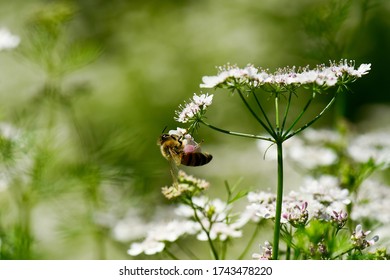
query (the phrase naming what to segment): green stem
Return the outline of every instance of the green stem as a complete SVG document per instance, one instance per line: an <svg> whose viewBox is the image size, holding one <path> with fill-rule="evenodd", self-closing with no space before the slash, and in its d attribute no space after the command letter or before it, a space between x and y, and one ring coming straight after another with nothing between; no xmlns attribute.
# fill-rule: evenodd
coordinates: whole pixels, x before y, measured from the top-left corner
<svg viewBox="0 0 390 280"><path fill-rule="evenodd" d="M245 256L251 247L253 243L256 238L260 228L260 226L261 225L257 224L253 233L250 240L249 241L247 245L243 251L240 255L238 259L238 260L242 260Z"/></svg>
<svg viewBox="0 0 390 280"><path fill-rule="evenodd" d="M273 259L276 260L278 259L279 251L280 228L281 215L283 196L283 148L282 143L283 145L283 140L278 139L276 143L277 147L277 164L278 168L277 175L278 173L277 188L276 208L275 219L274 235L273 244Z"/></svg>
<svg viewBox="0 0 390 280"><path fill-rule="evenodd" d="M290 91L289 90L289 95L287 103L286 108L283 119L281 130L282 131L284 130L287 119L288 114L289 112L291 101L292 96L292 92Z"/></svg>
<svg viewBox="0 0 390 280"><path fill-rule="evenodd" d="M209 230L205 228L205 227L201 221L197 213L197 208L193 203L191 199L189 202L189 203L194 212L194 216L195 220L199 223L202 229L206 234L209 245L215 260L219 260L219 256L212 240L210 236ZM212 224L210 221L210 229L212 225Z"/></svg>
<svg viewBox="0 0 390 280"><path fill-rule="evenodd" d="M214 126L208 123L207 123L203 120L200 122L212 129L223 133L235 136L238 136L248 138L257 139L273 142L275 141L272 138L251 134L242 133L225 130Z"/></svg>
<svg viewBox="0 0 390 280"><path fill-rule="evenodd" d="M263 107L261 104L261 103L257 97L257 96L253 90L252 92L255 98L257 104L265 119L269 127L273 132L274 135L276 135L275 130L274 132L273 127Z"/></svg>
<svg viewBox="0 0 390 280"><path fill-rule="evenodd" d="M311 97L307 103L305 105L301 112L289 128L284 132L283 137L286 137L288 134L294 127L302 117L303 115L306 111L311 103L313 99L313 97Z"/></svg>
<svg viewBox="0 0 390 280"><path fill-rule="evenodd" d="M163 252L167 254L171 259L175 260L179 260L175 255L166 248L165 248Z"/></svg>
<svg viewBox="0 0 390 280"><path fill-rule="evenodd" d="M238 88L237 91L238 92L241 99L252 115L260 124L270 135L274 137L276 136L272 128L268 127L253 110L245 99L242 93Z"/></svg>
<svg viewBox="0 0 390 280"><path fill-rule="evenodd" d="M290 229L287 236L288 241L286 243L287 247L286 252L286 260L289 260L291 257L291 246L292 232L292 228L290 225Z"/></svg>
<svg viewBox="0 0 390 280"><path fill-rule="evenodd" d="M180 242L176 242L176 245L190 258L188 259L195 260L199 260L199 257L186 246L182 246Z"/></svg>
<svg viewBox="0 0 390 280"><path fill-rule="evenodd" d="M19 230L20 244L18 248L18 258L23 259L31 259L31 247L33 240L31 230L31 211L32 207L29 195L29 193L25 194L22 194L22 203L19 208L20 220L20 226Z"/></svg>
<svg viewBox="0 0 390 280"><path fill-rule="evenodd" d="M286 140L301 132L302 131L307 128L320 118L330 107L335 101L336 100L336 96L334 96L326 106L320 113L320 114L316 116L313 120L307 123L303 126L297 130L292 133L288 135L286 133L284 134L285 136L284 140Z"/></svg>
<svg viewBox="0 0 390 280"><path fill-rule="evenodd" d="M275 120L276 132L278 136L280 132L279 112L279 96L276 92L275 97Z"/></svg>
<svg viewBox="0 0 390 280"><path fill-rule="evenodd" d="M221 260L225 260L226 258L228 243L229 239L228 239L224 241L223 240L221 247L221 258L220 258Z"/></svg>
<svg viewBox="0 0 390 280"><path fill-rule="evenodd" d="M345 251L344 251L341 253L340 253L334 257L331 258L331 260L333 260L337 259L346 254L350 252L355 248L353 247L349 249Z"/></svg>

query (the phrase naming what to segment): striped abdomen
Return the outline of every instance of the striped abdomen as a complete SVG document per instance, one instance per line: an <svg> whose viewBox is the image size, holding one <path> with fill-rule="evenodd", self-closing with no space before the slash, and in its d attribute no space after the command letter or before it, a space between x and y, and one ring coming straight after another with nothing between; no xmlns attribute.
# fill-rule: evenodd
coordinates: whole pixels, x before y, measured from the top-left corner
<svg viewBox="0 0 390 280"><path fill-rule="evenodd" d="M200 166L204 165L208 163L212 160L212 155L207 153L195 152L193 153L184 153L182 156L181 160L181 164L188 166Z"/></svg>

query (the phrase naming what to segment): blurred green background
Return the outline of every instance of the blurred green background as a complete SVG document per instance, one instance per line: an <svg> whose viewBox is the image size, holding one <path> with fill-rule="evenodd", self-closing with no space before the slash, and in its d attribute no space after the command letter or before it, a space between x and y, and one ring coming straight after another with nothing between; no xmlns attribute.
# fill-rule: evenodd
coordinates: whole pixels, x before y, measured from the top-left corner
<svg viewBox="0 0 390 280"><path fill-rule="evenodd" d="M21 37L20 46L14 50L0 52L0 122L12 124L26 132L30 147L35 150L29 187L22 187L15 193L10 186L0 193L0 258L67 259L120 259L131 258L126 253L131 238L114 238L112 231L119 221L129 221L127 228L143 233L142 224L156 219L156 212L165 217L160 208L170 204L162 197L160 188L171 183L168 163L161 155L156 142L164 127L174 130L178 125L173 118L178 106L200 91L201 76L216 74L216 67L228 63L244 66L249 63L272 70L289 65L314 65L344 58L356 60L356 64L372 63L372 71L353 85L353 91L315 126L333 126L336 112L343 114L353 126L375 115L372 126L387 125L390 96L387 87L387 75L390 62L390 2L377 0L338 1L334 0L270 0L258 1L207 0L126 1L80 0L76 1L0 0L0 26ZM215 156L208 166L185 170L211 182L211 195L221 195L224 180L234 183L241 178L244 188L274 188L273 166L263 162L261 154L254 159L256 144L250 140L224 136L202 127L196 138L205 140L202 148ZM222 92L215 93L214 101L207 115L210 122L222 128L251 133L263 133L236 98ZM313 109L314 113L326 104L328 96L321 96Z"/></svg>

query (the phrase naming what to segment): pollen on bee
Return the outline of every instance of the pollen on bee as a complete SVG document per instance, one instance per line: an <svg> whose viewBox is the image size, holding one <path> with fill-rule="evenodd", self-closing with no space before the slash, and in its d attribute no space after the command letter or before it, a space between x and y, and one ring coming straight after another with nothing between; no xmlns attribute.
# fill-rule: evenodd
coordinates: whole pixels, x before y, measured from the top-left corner
<svg viewBox="0 0 390 280"><path fill-rule="evenodd" d="M184 152L187 153L193 153L193 152L197 151L197 146L191 145L185 145L183 149Z"/></svg>

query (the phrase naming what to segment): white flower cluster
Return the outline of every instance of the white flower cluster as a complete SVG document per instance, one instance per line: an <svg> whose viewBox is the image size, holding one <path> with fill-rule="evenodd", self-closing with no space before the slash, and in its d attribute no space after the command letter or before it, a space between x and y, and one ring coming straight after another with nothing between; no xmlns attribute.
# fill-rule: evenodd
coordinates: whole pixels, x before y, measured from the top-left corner
<svg viewBox="0 0 390 280"><path fill-rule="evenodd" d="M328 176L323 176L318 179L308 178L305 181L299 192L291 192L283 198L281 223L291 222L293 219L296 224L297 220L303 221L309 217L330 220L334 215L334 211L340 212L345 210L346 205L350 204L349 194L348 190L341 189L336 178ZM239 220L243 224L251 221L256 222L260 219L271 219L275 217L276 210L275 205L276 196L271 193L261 191L257 193L253 192L249 193L247 197L249 204L241 215Z"/></svg>
<svg viewBox="0 0 390 280"><path fill-rule="evenodd" d="M339 182L337 178L328 175L324 175L317 179L315 179L310 177L305 180L301 188L301 192L307 194L311 195L314 199L323 205L327 206L335 203L348 205L351 201L349 198L349 192L347 189L343 189L339 187Z"/></svg>
<svg viewBox="0 0 390 280"><path fill-rule="evenodd" d="M230 219L229 214L231 210L231 206L219 199L211 200L204 196L200 197L194 197L193 202L196 208L198 209L196 214L199 218L204 228L209 229L209 235L212 240L217 239L221 240L225 240L229 237L234 238L242 237L242 233L238 224L234 223L231 223ZM176 210L177 215L189 218L193 218L194 214L194 210L190 206L186 205L180 205ZM207 237L206 232L202 230L197 235L197 239L202 241L206 241Z"/></svg>
<svg viewBox="0 0 390 280"><path fill-rule="evenodd" d="M180 105L178 110L174 113L178 116L174 119L182 123L186 123L195 118L201 118L205 112L208 106L212 105L213 95L209 95L208 93L199 95L198 96L195 92L194 95L190 102L184 105Z"/></svg>
<svg viewBox="0 0 390 280"><path fill-rule="evenodd" d="M390 224L390 187L382 183L375 180L370 179L363 182L359 189L352 211L351 215L352 219L357 220L367 219L380 222L385 225Z"/></svg>
<svg viewBox="0 0 390 280"><path fill-rule="evenodd" d="M340 157L347 157L352 162L361 164L365 164L370 161L377 167L381 169L385 169L390 167L390 140L388 131L373 131L359 135L353 134L348 135L348 137L330 129L314 129L308 128L296 137L290 138L284 144L284 155L285 159L289 160L301 167L308 170L315 170L322 167L337 165L340 161ZM263 153L267 152L267 157L276 161L276 151L274 146L269 149L269 143L261 140L257 145L259 150Z"/></svg>
<svg viewBox="0 0 390 280"><path fill-rule="evenodd" d="M288 67L277 70L275 73L271 73L267 70L257 68L252 65L248 65L244 68L240 68L235 65L230 65L219 67L219 73L215 76L204 76L200 85L201 88L213 88L223 86L234 86L238 84L245 84L256 87L268 84L269 85L277 85L281 86L288 85L302 85L315 83L320 86L326 86L330 87L336 85L338 81L351 79L353 80L367 74L371 68L371 64L361 64L356 70L354 66L354 61L348 61L345 59L337 63L335 62L330 62L330 66L325 66L324 64L318 65L313 69L311 69L307 66L302 68Z"/></svg>
<svg viewBox="0 0 390 280"><path fill-rule="evenodd" d="M389 132L381 131L377 132L376 131L357 136L353 139L348 147L348 153L356 162L363 163L367 162L371 160L378 166L384 169L390 167L390 141Z"/></svg>
<svg viewBox="0 0 390 280"><path fill-rule="evenodd" d="M228 238L238 238L243 235L240 229L241 225L237 223L232 223L230 213L231 207L219 199L211 200L204 196L192 197L192 202L196 209L196 215L200 221L199 224L194 218L194 209L188 205L182 204L175 209L174 213L177 218L167 223L162 223L151 226L151 229L147 232L146 237L143 241L132 243L128 252L129 255L135 256L143 253L148 255L152 255L163 251L167 243L174 242L184 235L195 235L198 240L203 241L207 241L209 236L213 240L217 239L222 241ZM208 229L208 237L204 229Z"/></svg>
<svg viewBox="0 0 390 280"><path fill-rule="evenodd" d="M178 182L177 186L173 185L169 187L164 187L162 188L162 192L165 197L169 199L172 199L180 196L185 193L188 193L193 195L199 191L205 190L209 188L209 183L203 179L195 178L194 176L186 174L183 170L179 170L178 175Z"/></svg>
<svg viewBox="0 0 390 280"><path fill-rule="evenodd" d="M18 46L20 42L20 38L17 36L12 34L8 29L3 27L4 28L0 28L0 51L5 50L13 49L17 47Z"/></svg>
<svg viewBox="0 0 390 280"><path fill-rule="evenodd" d="M150 230L149 230L145 239L141 242L136 242L132 243L128 252L129 255L134 256L138 255L142 253L149 255L152 255L161 252L165 247L165 242L173 242L183 235L188 234L193 234L199 230L199 225L194 222L186 220L185 221L173 220L173 221L156 225Z"/></svg>

